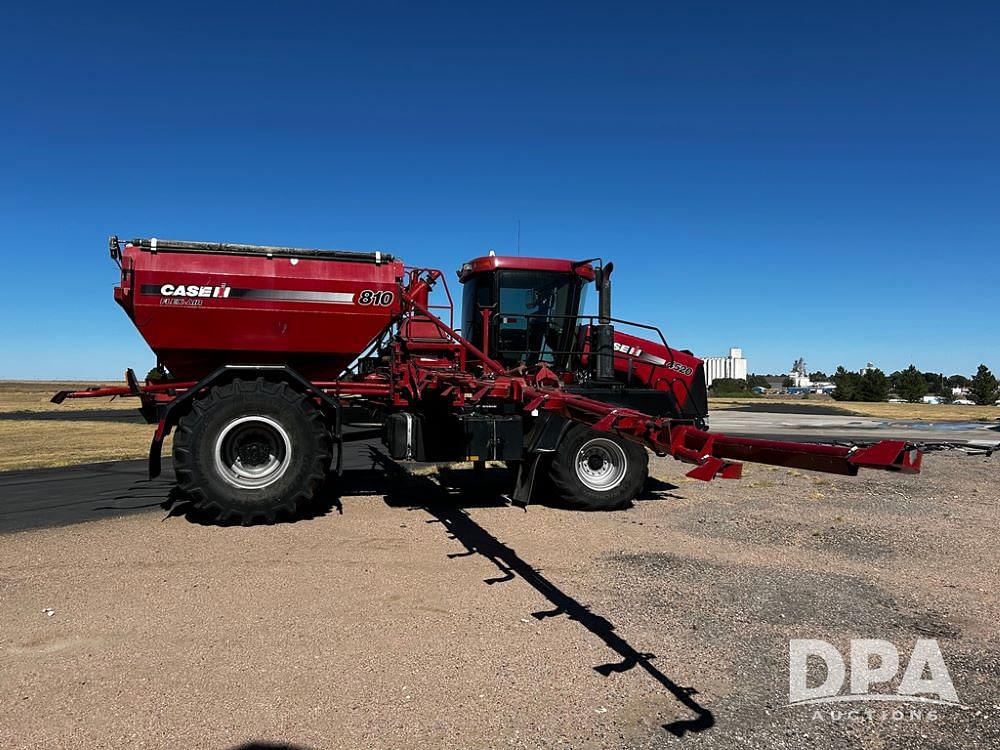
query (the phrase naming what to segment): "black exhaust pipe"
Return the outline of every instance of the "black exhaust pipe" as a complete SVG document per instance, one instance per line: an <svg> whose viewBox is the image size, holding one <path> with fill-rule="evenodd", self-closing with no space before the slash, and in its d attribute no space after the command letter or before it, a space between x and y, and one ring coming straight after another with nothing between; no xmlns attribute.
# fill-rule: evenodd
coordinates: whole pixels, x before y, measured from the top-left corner
<svg viewBox="0 0 1000 750"><path fill-rule="evenodd" d="M598 324L593 327L591 344L594 363L594 374L596 379L600 381L610 381L614 379L614 328L611 322L611 286L610 279L614 266L610 262L595 270L595 281L598 291Z"/></svg>

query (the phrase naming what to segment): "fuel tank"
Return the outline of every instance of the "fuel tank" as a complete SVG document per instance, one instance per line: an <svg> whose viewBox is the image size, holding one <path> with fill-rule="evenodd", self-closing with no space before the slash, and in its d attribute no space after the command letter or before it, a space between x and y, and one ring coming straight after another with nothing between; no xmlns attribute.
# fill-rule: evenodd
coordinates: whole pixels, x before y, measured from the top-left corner
<svg viewBox="0 0 1000 750"><path fill-rule="evenodd" d="M121 265L121 280L114 292L116 301L122 306L152 350L175 378L197 380L224 364L286 364L312 380L333 380L400 312L399 286L403 276L403 263L386 254L144 239L135 239L116 252ZM115 257L117 240L113 238L111 254Z"/></svg>

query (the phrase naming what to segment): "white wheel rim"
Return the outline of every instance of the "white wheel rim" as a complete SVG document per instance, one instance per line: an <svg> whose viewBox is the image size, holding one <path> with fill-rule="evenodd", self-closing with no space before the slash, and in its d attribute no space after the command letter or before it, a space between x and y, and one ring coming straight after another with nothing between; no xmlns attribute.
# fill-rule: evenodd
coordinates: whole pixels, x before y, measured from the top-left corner
<svg viewBox="0 0 1000 750"><path fill-rule="evenodd" d="M587 488L600 492L609 491L620 485L627 473L627 459L623 448L615 441L605 438L594 438L583 445L578 451L575 462L577 477Z"/></svg>
<svg viewBox="0 0 1000 750"><path fill-rule="evenodd" d="M259 489L268 486L276 481L286 472L291 460L291 442L285 429L277 422L269 417L254 415L237 418L226 424L217 437L214 448L215 466L221 477L232 486L242 489Z"/></svg>

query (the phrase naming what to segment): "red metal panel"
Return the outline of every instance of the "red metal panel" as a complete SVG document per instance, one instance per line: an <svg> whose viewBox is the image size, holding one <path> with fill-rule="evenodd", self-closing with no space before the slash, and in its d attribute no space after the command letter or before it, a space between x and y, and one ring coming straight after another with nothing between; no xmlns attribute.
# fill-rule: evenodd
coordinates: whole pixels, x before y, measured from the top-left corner
<svg viewBox="0 0 1000 750"><path fill-rule="evenodd" d="M153 351L177 378L199 378L218 365L237 362L290 364L308 378L333 379L401 310L399 283L403 274L403 263L396 261L377 263L373 262L201 253L151 252L128 246L124 250L123 267L131 271L116 295Z"/></svg>
<svg viewBox="0 0 1000 750"><path fill-rule="evenodd" d="M464 264L458 273L460 280L464 283L468 276L478 273L500 269L530 270L539 271L550 271L564 273L576 273L591 282L594 278L594 269L589 263L577 264L572 261L563 259L541 258L513 256L490 255L476 258Z"/></svg>

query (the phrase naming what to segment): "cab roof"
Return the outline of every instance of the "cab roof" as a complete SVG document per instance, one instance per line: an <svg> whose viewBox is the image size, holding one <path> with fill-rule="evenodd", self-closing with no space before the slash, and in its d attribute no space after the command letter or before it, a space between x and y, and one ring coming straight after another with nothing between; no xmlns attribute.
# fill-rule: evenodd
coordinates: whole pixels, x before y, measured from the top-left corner
<svg viewBox="0 0 1000 750"><path fill-rule="evenodd" d="M488 255L475 258L465 263L458 272L459 280L463 283L471 276L481 273L501 269L555 272L570 274L575 273L588 281L592 281L595 277L594 270L590 262L577 262L563 259L493 255Z"/></svg>

